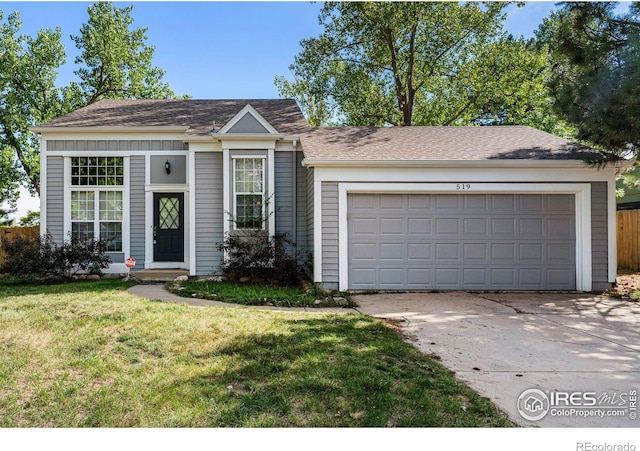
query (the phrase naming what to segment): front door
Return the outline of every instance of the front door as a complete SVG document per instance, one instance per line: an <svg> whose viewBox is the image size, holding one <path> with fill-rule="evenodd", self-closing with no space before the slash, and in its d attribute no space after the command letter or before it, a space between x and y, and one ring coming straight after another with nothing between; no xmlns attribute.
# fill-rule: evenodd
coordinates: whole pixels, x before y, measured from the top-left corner
<svg viewBox="0 0 640 451"><path fill-rule="evenodd" d="M184 262L184 193L154 193L154 225L153 229L154 251L154 261L161 262Z"/></svg>

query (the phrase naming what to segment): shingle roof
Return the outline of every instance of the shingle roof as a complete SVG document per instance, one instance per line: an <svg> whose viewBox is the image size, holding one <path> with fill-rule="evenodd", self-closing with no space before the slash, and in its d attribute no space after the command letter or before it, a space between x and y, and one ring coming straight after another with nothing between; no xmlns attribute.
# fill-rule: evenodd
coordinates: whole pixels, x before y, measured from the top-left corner
<svg viewBox="0 0 640 451"><path fill-rule="evenodd" d="M249 103L281 134L296 134L309 127L294 99L249 99L215 100L171 99L173 100L103 100L43 124L38 128L111 126L115 127L180 126L188 127L186 134L190 136L209 135L212 131L214 120L218 131L244 107Z"/></svg>
<svg viewBox="0 0 640 451"><path fill-rule="evenodd" d="M300 137L306 159L314 162L329 161L407 161L434 160L490 160L494 159L559 160L581 160L587 157L595 158L599 155L594 150L542 131L526 126L485 126L479 127L441 126L413 127L311 127L305 132Z"/></svg>
<svg viewBox="0 0 640 451"><path fill-rule="evenodd" d="M307 161L370 161L492 160L496 159L519 160L581 160L587 157L596 158L600 155L591 149L550 134L525 126L496 126L474 127L443 126L381 127L310 127L293 99L245 99L211 100L173 99L168 100L103 100L43 124L37 128L76 127L155 127L170 126L185 127L187 136L206 136L212 133L213 123L218 131L243 108L249 104L280 133L299 137Z"/></svg>

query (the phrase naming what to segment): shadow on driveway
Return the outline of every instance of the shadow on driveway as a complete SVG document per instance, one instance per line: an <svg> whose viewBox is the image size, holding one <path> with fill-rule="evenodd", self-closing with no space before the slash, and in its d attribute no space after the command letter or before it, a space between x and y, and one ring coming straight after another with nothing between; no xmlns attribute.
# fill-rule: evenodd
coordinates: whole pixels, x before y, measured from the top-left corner
<svg viewBox="0 0 640 451"><path fill-rule="evenodd" d="M481 394L490 398L521 425L555 427L640 427L640 422L629 408L628 395L630 390L640 390L640 306L637 302L581 293L450 293L395 293L355 296L359 312L399 322L408 340L424 353L438 356L443 364L455 372L459 378ZM609 400L599 409L586 409L582 406L555 404L563 409L551 407L545 417L535 422L522 417L517 408L518 398L526 389L537 388L549 396L553 392L596 392L596 397L609 396ZM610 416L621 412L624 416Z"/></svg>

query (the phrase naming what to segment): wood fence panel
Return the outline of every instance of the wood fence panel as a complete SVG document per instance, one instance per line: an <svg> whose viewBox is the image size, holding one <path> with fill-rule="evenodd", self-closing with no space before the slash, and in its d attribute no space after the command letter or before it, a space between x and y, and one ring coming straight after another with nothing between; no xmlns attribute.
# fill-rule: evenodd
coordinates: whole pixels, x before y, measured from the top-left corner
<svg viewBox="0 0 640 451"><path fill-rule="evenodd" d="M632 270L640 270L640 210L622 210L616 212L617 220L617 267Z"/></svg>
<svg viewBox="0 0 640 451"><path fill-rule="evenodd" d="M39 236L40 232L40 226L34 226L32 227L12 227L0 228L0 265L5 262L6 255L4 245L5 240L11 240L20 237L30 240L35 239Z"/></svg>

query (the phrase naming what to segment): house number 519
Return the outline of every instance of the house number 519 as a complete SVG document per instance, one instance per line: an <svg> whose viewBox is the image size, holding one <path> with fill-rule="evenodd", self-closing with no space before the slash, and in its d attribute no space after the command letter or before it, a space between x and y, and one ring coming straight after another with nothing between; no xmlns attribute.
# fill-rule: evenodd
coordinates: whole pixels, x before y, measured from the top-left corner
<svg viewBox="0 0 640 451"><path fill-rule="evenodd" d="M457 184L456 185L456 190L469 190L471 189L471 185L468 183L459 183Z"/></svg>

